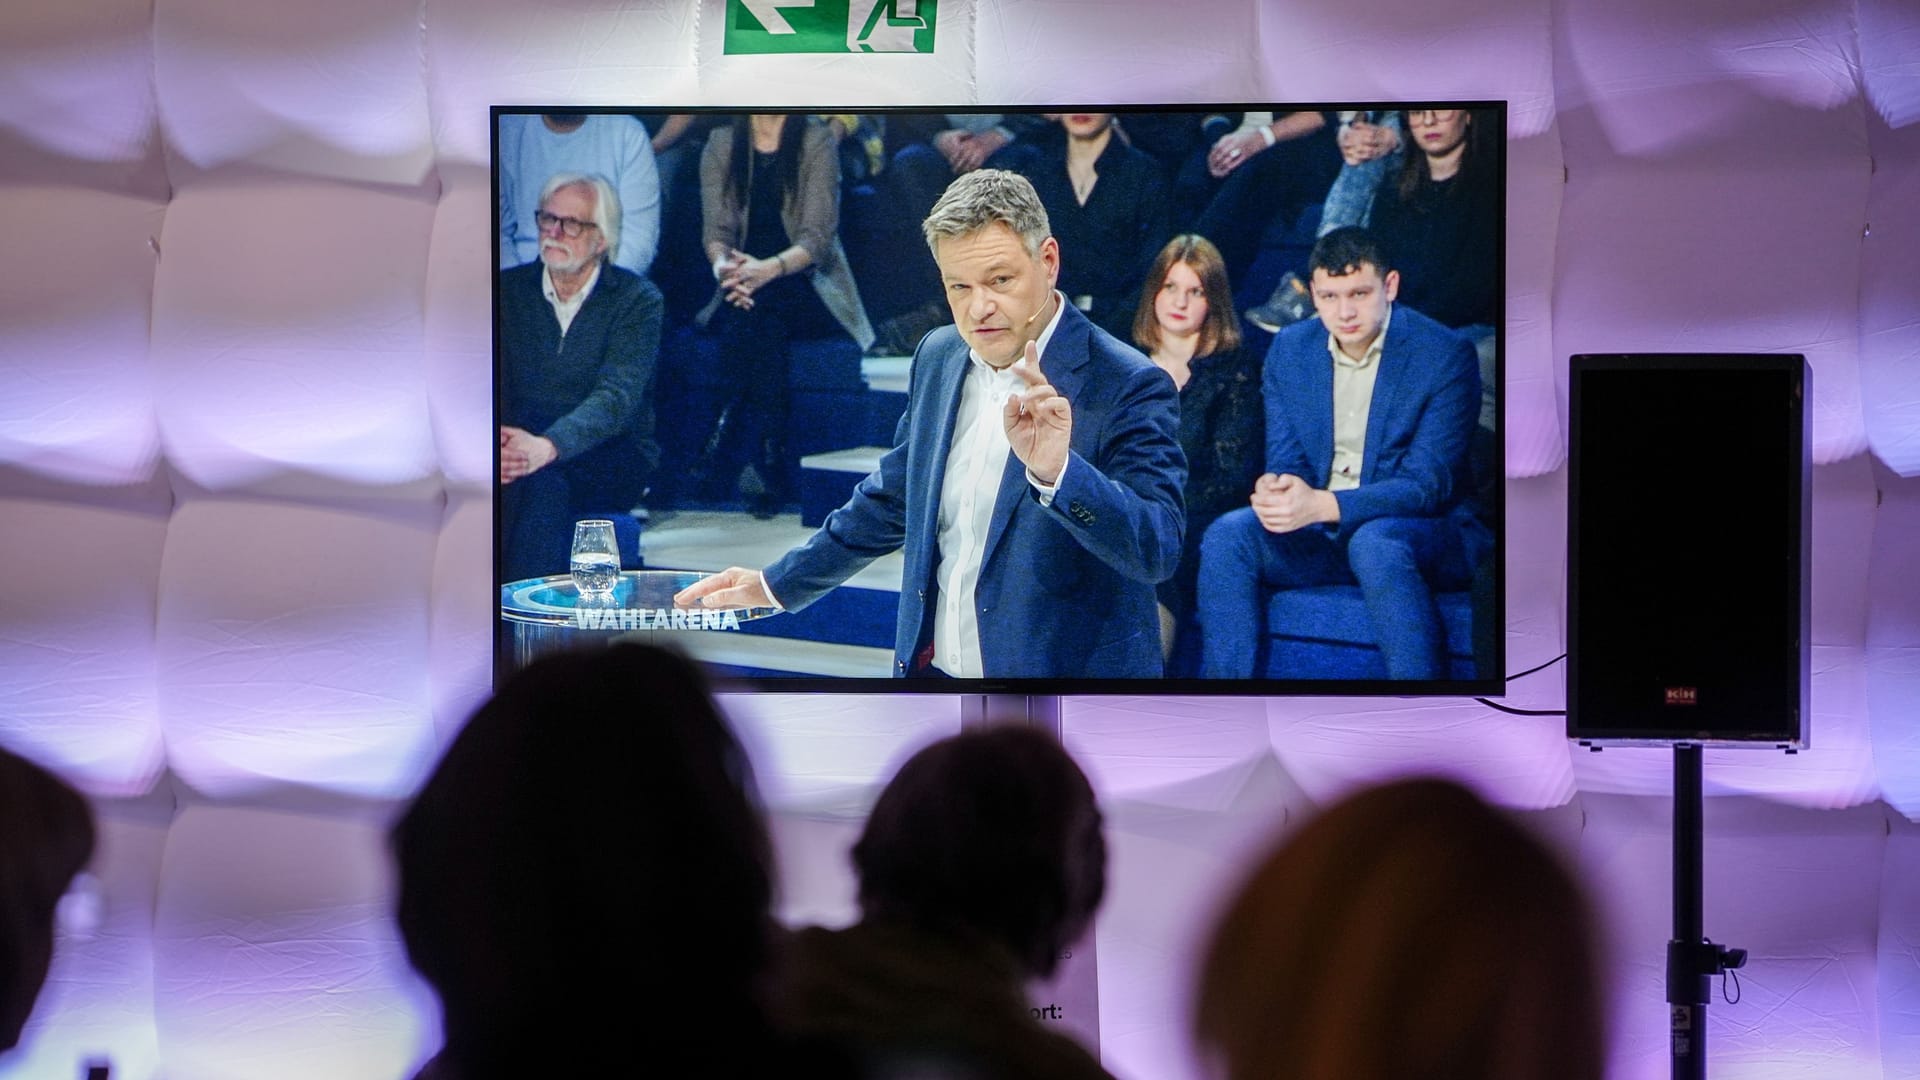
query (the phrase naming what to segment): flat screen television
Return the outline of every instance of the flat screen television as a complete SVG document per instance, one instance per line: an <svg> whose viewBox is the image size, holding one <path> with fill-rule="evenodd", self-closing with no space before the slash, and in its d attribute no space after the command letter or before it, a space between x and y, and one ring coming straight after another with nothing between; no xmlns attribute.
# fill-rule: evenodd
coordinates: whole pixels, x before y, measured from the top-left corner
<svg viewBox="0 0 1920 1080"><path fill-rule="evenodd" d="M1506 104L1500 101L1462 101L782 110L495 107L494 415L498 434L495 545L499 674L547 648L630 634L673 639L732 687L843 692L1483 695L1503 690L1503 413ZM688 584L731 567L757 571L715 602L673 599ZM574 557L576 533L611 552L624 572L602 591L608 555Z"/></svg>

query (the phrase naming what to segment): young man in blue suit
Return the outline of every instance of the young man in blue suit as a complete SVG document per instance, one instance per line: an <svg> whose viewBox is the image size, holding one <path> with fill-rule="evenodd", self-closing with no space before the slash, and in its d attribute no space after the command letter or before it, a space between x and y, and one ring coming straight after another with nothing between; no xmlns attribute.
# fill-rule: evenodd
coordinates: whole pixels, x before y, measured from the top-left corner
<svg viewBox="0 0 1920 1080"><path fill-rule="evenodd" d="M1469 448L1481 397L1474 345L1424 315L1393 303L1401 280L1378 243L1363 229L1349 226L1329 233L1316 244L1309 261L1310 291L1319 319L1295 324L1276 335L1266 359L1267 472L1257 480L1247 508L1221 516L1203 537L1197 591L1205 677L1244 678L1255 676L1267 597L1276 589L1358 583L1391 679L1445 678L1444 636L1432 592L1468 586L1476 560L1491 547L1491 536L1470 512Z"/></svg>
<svg viewBox="0 0 1920 1080"><path fill-rule="evenodd" d="M914 354L908 404L890 452L810 539L762 571L736 567L705 579L676 598L683 607L806 606L879 556L903 549L905 563L896 630L894 674L902 676L985 678L1087 677L1156 678L1163 673L1154 585L1172 575L1180 557L1186 465L1177 437L1178 395L1170 378L1134 349L1094 326L1056 290L1062 254L1033 185L1015 173L982 168L955 179L922 224L956 322L926 335Z"/></svg>

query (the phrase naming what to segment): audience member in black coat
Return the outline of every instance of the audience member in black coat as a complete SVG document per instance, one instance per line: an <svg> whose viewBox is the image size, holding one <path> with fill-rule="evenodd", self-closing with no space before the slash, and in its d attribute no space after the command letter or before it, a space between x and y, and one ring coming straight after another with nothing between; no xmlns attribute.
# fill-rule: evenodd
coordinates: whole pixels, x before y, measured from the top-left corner
<svg viewBox="0 0 1920 1080"><path fill-rule="evenodd" d="M0 747L0 1055L16 1046L49 970L53 952L56 906L93 854L95 838L94 821L88 804L72 787L39 766Z"/></svg>
<svg viewBox="0 0 1920 1080"><path fill-rule="evenodd" d="M1225 512L1245 505L1264 466L1265 422L1260 355L1244 351L1224 262L1215 244L1195 233L1174 237L1160 252L1146 278L1158 286L1142 294L1132 328L1133 341L1173 378L1180 395L1180 442L1187 459L1186 521L1181 561L1173 577L1158 587L1164 648L1170 661L1175 661L1178 632L1192 614L1201 538L1210 524ZM1169 664L1169 675L1193 674L1178 662Z"/></svg>
<svg viewBox="0 0 1920 1080"><path fill-rule="evenodd" d="M679 655L651 646L620 644L601 651L545 657L519 672L470 719L392 833L400 880L397 915L410 959L441 998L445 1044L423 1076L441 1080L524 1080L529 1077L639 1076L739 1078L788 1075L787 1050L768 1035L760 990L770 931L771 855L745 754L723 720L698 669Z"/></svg>
<svg viewBox="0 0 1920 1080"><path fill-rule="evenodd" d="M1408 110L1404 127L1415 152L1407 153L1398 177L1388 177L1373 203L1369 229L1387 248L1402 276L1398 301L1453 329L1484 328L1489 334L1498 321L1501 295L1500 257L1502 172L1498 160L1500 132L1492 122L1475 122L1475 110Z"/></svg>
<svg viewBox="0 0 1920 1080"><path fill-rule="evenodd" d="M1112 113L1061 114L1057 125L1032 140L1038 153L1024 170L1039 195L1063 255L1057 288L1097 325L1123 340L1129 335L1147 268L1172 230L1166 182L1157 161L1120 138Z"/></svg>
<svg viewBox="0 0 1920 1080"><path fill-rule="evenodd" d="M791 935L784 949L776 1014L790 1034L851 1052L870 1078L938 1077L945 1080L1105 1080L1108 1076L1091 1053L1031 1015L1023 984L1053 971L1062 952L1087 930L1105 889L1105 850L1100 815L1090 784L1057 741L1028 727L1003 727L961 734L934 744L912 757L883 791L853 852L863 919L846 930L808 928Z"/></svg>

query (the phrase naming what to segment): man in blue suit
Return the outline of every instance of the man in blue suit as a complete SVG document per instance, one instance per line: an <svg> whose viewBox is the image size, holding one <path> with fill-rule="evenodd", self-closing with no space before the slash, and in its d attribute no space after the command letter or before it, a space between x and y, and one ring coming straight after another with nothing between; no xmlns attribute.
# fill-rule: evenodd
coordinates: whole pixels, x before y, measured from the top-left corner
<svg viewBox="0 0 1920 1080"><path fill-rule="evenodd" d="M1418 312L1393 305L1400 281L1379 244L1361 227L1330 231L1310 255L1311 293L1319 320L1299 322L1276 335L1264 364L1268 471L1256 481L1249 507L1221 516L1203 537L1197 591L1205 677L1244 678L1255 676L1267 597L1276 589L1358 583L1391 679L1440 679L1446 675L1443 632L1432 592L1468 586L1476 560L1491 548L1491 534L1470 513L1469 445L1477 420L1481 388L1474 345Z"/></svg>
<svg viewBox="0 0 1920 1080"><path fill-rule="evenodd" d="M1186 464L1177 439L1178 397L1171 379L1137 351L1094 326L1056 290L1061 253L1034 187L1016 173L982 168L954 180L922 224L956 324L927 334L914 353L909 399L891 451L809 540L761 571L735 567L705 579L675 598L681 606L803 608L882 554L903 549L905 563L896 630L895 675L964 678L1158 678L1163 672L1154 585L1172 575L1180 556Z"/></svg>

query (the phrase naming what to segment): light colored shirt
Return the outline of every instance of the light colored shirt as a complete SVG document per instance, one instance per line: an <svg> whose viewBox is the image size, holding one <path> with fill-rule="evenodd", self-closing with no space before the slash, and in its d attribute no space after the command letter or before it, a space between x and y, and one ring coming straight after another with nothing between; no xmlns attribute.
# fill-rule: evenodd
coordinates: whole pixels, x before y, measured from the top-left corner
<svg viewBox="0 0 1920 1080"><path fill-rule="evenodd" d="M499 117L497 172L499 196L499 265L503 269L535 260L539 254L539 232L534 222L541 189L551 176L563 172L600 175L613 187L621 203L619 244L611 254L612 263L644 276L655 256L660 234L660 182L647 128L632 116L590 114L578 130L562 134L547 128L539 115L514 115Z"/></svg>
<svg viewBox="0 0 1920 1080"><path fill-rule="evenodd" d="M1024 390L1025 382L1009 369L994 369L970 349L968 370L965 376L940 496L935 577L937 592L933 637L933 665L956 678L980 678L984 676L976 595L1000 484L1011 450L1004 428L1003 412L1007 398ZM1036 342L1044 372L1046 350L1067 302L1056 290L1054 312ZM1064 477L1064 469L1052 486L1042 485L1028 472L1027 479L1047 505Z"/></svg>
<svg viewBox="0 0 1920 1080"><path fill-rule="evenodd" d="M560 326L562 338L566 335L575 316L596 285L600 274L601 263L596 259L593 269L580 289L568 300L561 300L552 279L550 268L543 268L541 278L543 294L553 309Z"/></svg>
<svg viewBox="0 0 1920 1080"><path fill-rule="evenodd" d="M1390 308L1380 330L1358 361L1347 356L1330 332L1327 339L1333 363L1334 447L1327 491L1349 490L1359 486L1364 463L1365 441L1372 397L1392 313Z"/></svg>

